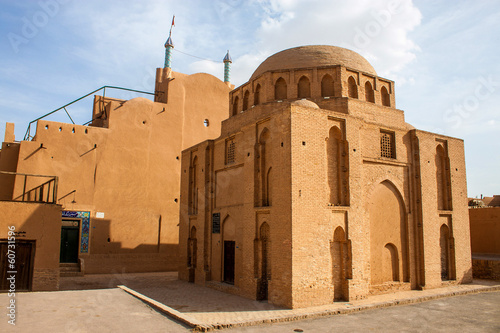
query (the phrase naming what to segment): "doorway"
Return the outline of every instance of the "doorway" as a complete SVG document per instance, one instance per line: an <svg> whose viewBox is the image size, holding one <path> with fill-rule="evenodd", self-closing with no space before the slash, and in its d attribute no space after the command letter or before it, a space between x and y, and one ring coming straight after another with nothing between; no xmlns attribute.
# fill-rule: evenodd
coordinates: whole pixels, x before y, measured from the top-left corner
<svg viewBox="0 0 500 333"><path fill-rule="evenodd" d="M6 279L13 274L8 271L15 271L15 279L16 291L27 291L31 290L33 271L33 266L35 254L35 241L16 240L15 245L15 264L14 269L9 268L8 260L9 258L8 241L0 241L0 259L1 275L0 290L5 291L10 289L10 281Z"/></svg>
<svg viewBox="0 0 500 333"><path fill-rule="evenodd" d="M230 284L234 284L234 279L235 273L234 275L235 267L235 241L224 241L224 268L223 281L226 283Z"/></svg>
<svg viewBox="0 0 500 333"><path fill-rule="evenodd" d="M60 259L60 263L78 263L79 243L79 221L69 220L63 220L61 232L61 240Z"/></svg>

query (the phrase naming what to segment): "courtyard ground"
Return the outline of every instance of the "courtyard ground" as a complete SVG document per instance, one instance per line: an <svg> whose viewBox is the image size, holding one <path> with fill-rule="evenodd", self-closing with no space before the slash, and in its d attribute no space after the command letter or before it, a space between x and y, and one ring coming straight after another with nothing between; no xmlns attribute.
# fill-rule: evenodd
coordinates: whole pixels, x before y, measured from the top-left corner
<svg viewBox="0 0 500 333"><path fill-rule="evenodd" d="M177 280L176 273L138 273L127 274L87 275L83 277L61 278L61 291L51 292L17 293L16 298L16 327L8 324L6 315L0 322L0 331L41 332L187 332L193 327L199 330L228 328L229 332L291 332L295 330L307 332L332 332L342 328L351 331L407 331L411 332L430 331L461 331L500 332L500 282L476 280L472 284L420 291L410 291L387 295L373 296L361 301L343 302L324 306L293 310L276 307L265 302L258 302ZM0 294L0 305L7 314L8 294Z"/></svg>

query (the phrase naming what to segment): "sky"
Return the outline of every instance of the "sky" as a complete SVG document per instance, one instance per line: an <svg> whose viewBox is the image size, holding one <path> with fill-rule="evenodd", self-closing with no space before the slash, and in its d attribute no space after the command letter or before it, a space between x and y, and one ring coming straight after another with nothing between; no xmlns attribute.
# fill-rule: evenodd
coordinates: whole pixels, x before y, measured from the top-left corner
<svg viewBox="0 0 500 333"><path fill-rule="evenodd" d="M232 58L231 82L237 86L246 82L259 64L269 56L284 49L304 45L325 44L348 48L361 54L373 65L378 75L395 81L396 107L404 111L406 121L419 129L464 139L465 145L468 191L468 197L500 195L500 33L500 1L492 0L421 1L401 0L183 0L141 0L108 0L104 1L50 0L25 1L0 0L0 140L4 137L6 121L15 123L16 140L22 140L31 121L105 85L154 92L155 69L164 63L164 46L174 14L176 21L171 35L175 46L172 61L172 70L188 74L204 72L223 78L223 58L228 49ZM85 99L66 108L76 124L83 124L91 119L91 99ZM106 96L127 99L143 95L133 93L107 90ZM63 110L47 119L71 122Z"/></svg>

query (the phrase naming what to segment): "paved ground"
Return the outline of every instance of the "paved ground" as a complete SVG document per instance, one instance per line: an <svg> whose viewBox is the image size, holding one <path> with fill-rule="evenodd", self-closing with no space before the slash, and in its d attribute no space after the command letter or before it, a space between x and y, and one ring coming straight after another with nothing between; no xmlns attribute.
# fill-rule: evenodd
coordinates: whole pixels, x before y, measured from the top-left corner
<svg viewBox="0 0 500 333"><path fill-rule="evenodd" d="M20 293L16 294L16 302L17 310L15 327L7 323L6 308L9 301L7 294L0 294L0 332L35 332L39 333L74 332L180 332L189 332L188 326L175 322L154 310L139 300L119 289L48 292Z"/></svg>
<svg viewBox="0 0 500 333"><path fill-rule="evenodd" d="M260 332L279 333L299 331L315 333L352 332L490 332L500 333L500 292L488 292L484 293L445 298L416 304L365 311L353 314L333 316L326 318L255 326L224 330L224 332L231 333L235 332L254 333Z"/></svg>
<svg viewBox="0 0 500 333"><path fill-rule="evenodd" d="M465 332L473 329L485 332L500 332L500 292L487 292L465 296L445 298L423 303L358 312L362 309L372 309L403 303L412 303L453 294L467 293L479 290L500 289L500 283L481 281L474 284L422 291L411 291L388 295L374 296L362 301L338 303L320 307L293 310L283 309L264 303L249 300L177 280L176 273L142 273L130 274L88 275L84 277L61 278L61 289L77 289L70 291L39 293L21 293L16 296L18 309L16 330L20 332L182 332L188 332L190 328L153 309L116 286L124 285L141 298L157 304L159 309L202 327L232 327L274 321L288 321L300 318L312 318L340 312L350 314L304 321L296 321L268 326L241 327L228 329L228 332L291 332L295 329L302 329L306 332L330 332L342 328L351 331L455 331L459 329ZM7 322L6 316L2 315L0 321L0 332L12 328ZM0 293L0 309L8 304L8 296Z"/></svg>

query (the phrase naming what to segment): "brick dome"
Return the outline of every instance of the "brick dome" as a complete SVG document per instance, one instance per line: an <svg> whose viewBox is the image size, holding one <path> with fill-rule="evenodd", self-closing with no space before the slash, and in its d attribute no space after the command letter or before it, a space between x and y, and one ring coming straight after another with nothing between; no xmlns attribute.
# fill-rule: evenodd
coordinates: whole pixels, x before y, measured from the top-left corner
<svg viewBox="0 0 500 333"><path fill-rule="evenodd" d="M336 65L340 65L367 73L377 75L375 70L367 60L356 52L340 47L325 45L312 45L310 46L303 46L287 49L277 53L269 57L263 62L259 66L252 75L250 80L254 79L265 72L275 70L285 70L297 68L306 68L326 66Z"/></svg>

